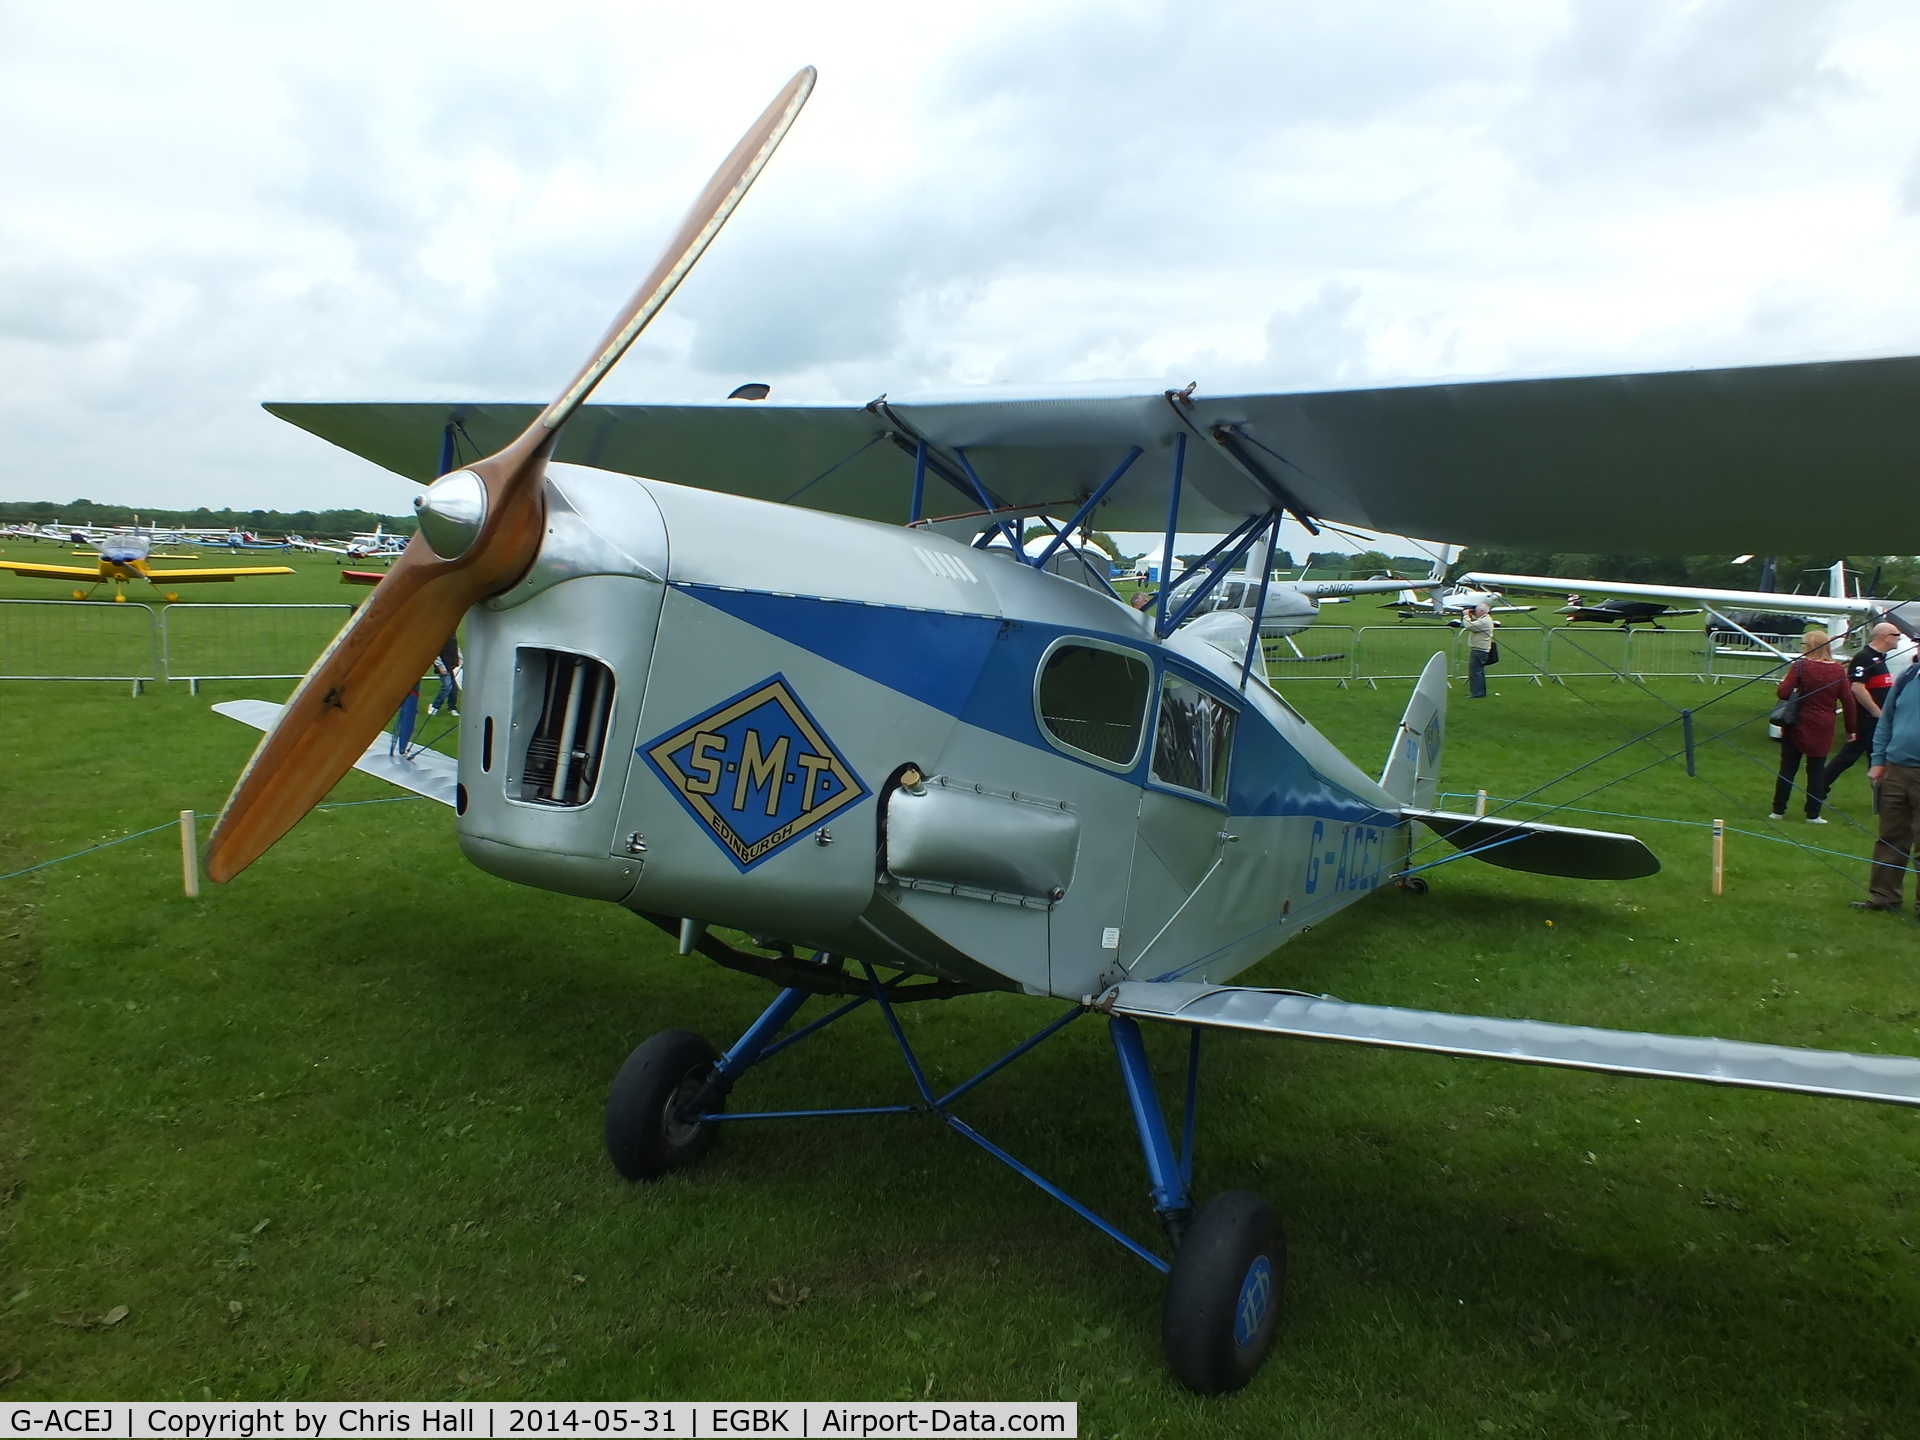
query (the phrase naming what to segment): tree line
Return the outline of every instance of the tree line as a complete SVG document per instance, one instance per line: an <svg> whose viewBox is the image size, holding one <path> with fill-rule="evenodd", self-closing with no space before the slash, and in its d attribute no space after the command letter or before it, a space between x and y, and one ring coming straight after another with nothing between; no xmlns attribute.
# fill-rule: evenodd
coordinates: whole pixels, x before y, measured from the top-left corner
<svg viewBox="0 0 1920 1440"><path fill-rule="evenodd" d="M308 538L343 538L380 527L392 533L411 534L416 528L415 517L383 515L358 509L303 510L293 512L197 508L190 510L145 509L97 502L82 498L63 503L44 501L0 501L0 524L61 524L111 526L150 524L165 528L224 529L271 535L297 534Z"/></svg>

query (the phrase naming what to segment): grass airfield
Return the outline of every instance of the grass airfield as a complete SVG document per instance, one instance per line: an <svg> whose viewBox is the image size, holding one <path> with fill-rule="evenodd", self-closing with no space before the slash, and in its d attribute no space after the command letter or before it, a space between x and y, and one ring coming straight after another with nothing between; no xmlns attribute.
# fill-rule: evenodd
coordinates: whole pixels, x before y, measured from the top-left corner
<svg viewBox="0 0 1920 1440"><path fill-rule="evenodd" d="M1920 1435L1920 1116L1891 1108L1227 1036L1208 1038L1196 1189L1257 1188L1281 1213L1292 1244L1286 1327L1272 1361L1240 1396L1202 1402L1175 1387L1159 1361L1159 1278L1037 1191L928 1120L830 1120L733 1128L701 1166L653 1187L628 1187L603 1160L598 1129L606 1085L632 1044L674 1025L730 1041L768 998L764 987L697 960L618 908L516 888L467 867L439 807L408 800L316 813L236 883L186 901L169 830L0 884L0 1370L7 1398L1058 1398L1079 1400L1085 1436ZM1431 870L1432 894L1383 893L1331 921L1242 977L1365 1001L1871 1051L1920 1053L1920 928L1904 917L1851 912L1866 866L1733 835L1725 896L1709 896L1705 830L1562 815L1643 834L1667 866L1657 878L1616 884L1554 881L1463 862ZM0 874L221 802L255 737L205 707L236 695L285 696L281 683L184 685L8 684L0 694ZM1667 762L1575 800L1665 753L1637 745L1549 792L1590 808L1762 829L1771 780L1762 687L1530 685L1507 672L1482 706L1456 685L1445 788L1515 796L1601 754L1688 704L1752 722L1703 752L1698 780ZM977 1091L960 1112L983 1132L1143 1239L1157 1240L1118 1073L1098 1021L1084 1020ZM748 1076L737 1107L888 1102L911 1088L877 1017L862 1013ZM959 1079L1058 1013L1053 1004L987 996L901 1012L924 1061ZM1384 751L1409 687L1293 684L1288 698L1370 768ZM290 577L197 588L229 601L358 598L330 562ZM1835 798L1858 822L1781 833L1864 857L1867 781L1856 767ZM1148 1030L1171 1103L1183 1038ZM354 774L334 801L385 799L390 789Z"/></svg>

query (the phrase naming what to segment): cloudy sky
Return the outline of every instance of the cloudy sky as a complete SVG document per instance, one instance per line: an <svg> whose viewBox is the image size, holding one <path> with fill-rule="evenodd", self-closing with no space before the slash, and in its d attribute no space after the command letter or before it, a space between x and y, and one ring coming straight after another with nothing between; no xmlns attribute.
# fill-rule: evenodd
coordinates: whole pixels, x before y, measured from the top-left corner
<svg viewBox="0 0 1920 1440"><path fill-rule="evenodd" d="M809 109L733 223L598 398L717 399L743 380L770 381L778 398L849 402L962 385L1132 379L1220 392L1920 353L1920 9L1907 0L1393 0L1267 0L1253 4L593 4L75 4L0 4L0 498L404 510L414 487L269 418L261 399L550 399L624 298L713 166L794 68L813 62L822 75Z"/></svg>

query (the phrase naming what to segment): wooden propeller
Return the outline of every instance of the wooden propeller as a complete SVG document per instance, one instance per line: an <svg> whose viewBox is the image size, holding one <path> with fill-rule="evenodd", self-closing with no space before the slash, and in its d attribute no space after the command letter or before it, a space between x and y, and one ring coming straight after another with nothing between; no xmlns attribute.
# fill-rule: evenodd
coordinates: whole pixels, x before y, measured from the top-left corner
<svg viewBox="0 0 1920 1440"><path fill-rule="evenodd" d="M421 528L381 582L305 676L240 777L212 833L206 864L211 879L224 883L248 866L312 809L366 751L474 603L512 587L537 556L545 520L543 477L561 428L657 313L732 213L794 122L812 89L817 73L809 66L796 74L719 167L650 272L576 376L526 431L502 451L435 482L420 500Z"/></svg>

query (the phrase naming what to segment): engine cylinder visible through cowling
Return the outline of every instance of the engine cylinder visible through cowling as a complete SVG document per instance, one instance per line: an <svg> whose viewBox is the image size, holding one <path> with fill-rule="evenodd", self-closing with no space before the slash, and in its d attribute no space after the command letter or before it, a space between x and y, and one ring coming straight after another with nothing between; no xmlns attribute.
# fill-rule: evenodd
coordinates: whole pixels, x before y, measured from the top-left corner
<svg viewBox="0 0 1920 1440"><path fill-rule="evenodd" d="M609 667L590 657L556 650L521 647L516 656L513 714L524 718L517 731L525 736L524 749L510 763L508 794L518 801L562 807L581 807L593 798L602 766L614 691L614 677Z"/></svg>

